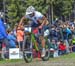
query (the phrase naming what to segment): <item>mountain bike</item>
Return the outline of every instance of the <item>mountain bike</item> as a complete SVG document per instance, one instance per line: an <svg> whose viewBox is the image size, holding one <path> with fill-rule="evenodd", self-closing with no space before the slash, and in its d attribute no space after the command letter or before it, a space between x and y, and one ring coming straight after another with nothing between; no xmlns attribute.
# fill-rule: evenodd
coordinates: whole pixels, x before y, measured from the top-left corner
<svg viewBox="0 0 75 66"><path fill-rule="evenodd" d="M24 30L25 32L24 38L23 49L23 54L24 60L28 63L32 61L33 57L33 49L37 50L35 51L40 51L40 55L41 54L42 48L41 44L36 44L38 43L37 42L36 38L33 32L32 31L32 27L30 26L25 26ZM47 31L48 33L48 28L45 32L44 30L44 37L46 42L45 46L46 52L44 57L41 57L42 60L45 61L49 60L50 55L49 48L49 43L50 45L49 41ZM40 43L40 40L38 38L39 42ZM39 35L39 37L40 37L40 36Z"/></svg>

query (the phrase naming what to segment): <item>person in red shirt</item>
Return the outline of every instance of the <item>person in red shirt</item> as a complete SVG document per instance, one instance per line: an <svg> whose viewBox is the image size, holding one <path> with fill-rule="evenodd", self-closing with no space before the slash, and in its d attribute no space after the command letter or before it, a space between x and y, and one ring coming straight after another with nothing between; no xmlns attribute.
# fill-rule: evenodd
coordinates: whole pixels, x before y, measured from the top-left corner
<svg viewBox="0 0 75 66"><path fill-rule="evenodd" d="M59 53L58 51L59 55L62 55L66 53L66 46L62 40L61 40L59 44Z"/></svg>

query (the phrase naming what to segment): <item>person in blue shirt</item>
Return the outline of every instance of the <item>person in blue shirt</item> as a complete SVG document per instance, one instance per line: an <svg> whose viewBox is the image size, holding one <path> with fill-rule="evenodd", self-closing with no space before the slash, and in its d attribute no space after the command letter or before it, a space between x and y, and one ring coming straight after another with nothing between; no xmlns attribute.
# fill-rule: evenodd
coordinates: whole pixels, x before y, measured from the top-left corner
<svg viewBox="0 0 75 66"><path fill-rule="evenodd" d="M7 30L8 34L8 39L10 47L11 48L16 48L16 38L13 33L10 29Z"/></svg>
<svg viewBox="0 0 75 66"><path fill-rule="evenodd" d="M1 17L0 20L0 39L2 39L7 38L7 34L5 28L4 22L3 21Z"/></svg>
<svg viewBox="0 0 75 66"><path fill-rule="evenodd" d="M1 47L3 42L4 43L6 44L6 50L9 51L9 42L8 41L6 29L4 23L2 14L0 12L0 37ZM6 58L8 58L8 53L6 53Z"/></svg>
<svg viewBox="0 0 75 66"><path fill-rule="evenodd" d="M53 24L50 31L50 38L51 40L56 39L54 40L58 41L58 31L57 33L56 28Z"/></svg>

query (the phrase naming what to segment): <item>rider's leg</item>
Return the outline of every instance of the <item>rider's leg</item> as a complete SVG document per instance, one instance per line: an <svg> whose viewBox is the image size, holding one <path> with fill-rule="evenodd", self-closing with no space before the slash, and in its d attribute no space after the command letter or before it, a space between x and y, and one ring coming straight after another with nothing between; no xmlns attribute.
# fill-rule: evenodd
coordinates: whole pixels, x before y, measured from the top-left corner
<svg viewBox="0 0 75 66"><path fill-rule="evenodd" d="M41 44L42 44L42 48L45 48L45 41L44 37L42 37Z"/></svg>
<svg viewBox="0 0 75 66"><path fill-rule="evenodd" d="M45 51L45 46L46 42L43 35L44 31L50 27L47 26L43 26L43 27L42 31L41 29L39 33L41 34L40 38L42 47L42 55L40 56L44 57L46 52Z"/></svg>
<svg viewBox="0 0 75 66"><path fill-rule="evenodd" d="M40 56L44 57L45 55L45 40L43 36L40 36L42 47L42 55Z"/></svg>

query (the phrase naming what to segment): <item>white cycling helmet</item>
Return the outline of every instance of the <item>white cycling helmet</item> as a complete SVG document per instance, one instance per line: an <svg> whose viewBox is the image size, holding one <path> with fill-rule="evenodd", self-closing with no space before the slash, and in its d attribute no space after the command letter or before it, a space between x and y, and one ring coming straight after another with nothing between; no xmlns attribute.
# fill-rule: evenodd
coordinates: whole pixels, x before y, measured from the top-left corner
<svg viewBox="0 0 75 66"><path fill-rule="evenodd" d="M26 15L33 14L31 13L35 12L35 8L33 6L29 6L26 10Z"/></svg>

